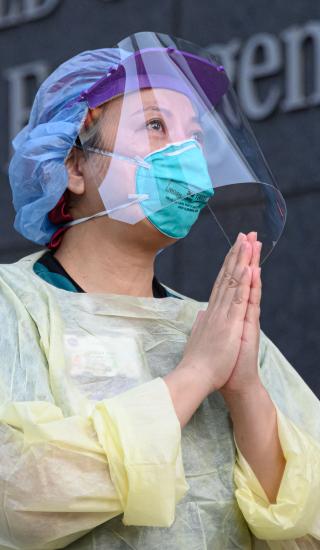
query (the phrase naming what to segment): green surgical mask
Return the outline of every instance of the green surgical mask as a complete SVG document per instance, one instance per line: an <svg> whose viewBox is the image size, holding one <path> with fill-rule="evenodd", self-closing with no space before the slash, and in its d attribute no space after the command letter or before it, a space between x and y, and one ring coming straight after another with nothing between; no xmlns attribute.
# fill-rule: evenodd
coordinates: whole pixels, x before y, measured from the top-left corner
<svg viewBox="0 0 320 550"><path fill-rule="evenodd" d="M140 203L147 219L161 232L170 237L178 239L186 236L197 219L200 213L214 193L205 158L201 148L197 141L191 139L179 143L171 144L162 149L152 152L143 159L147 166L139 165L136 175L136 187L137 195L145 195L149 197Z"/></svg>
<svg viewBox="0 0 320 550"><path fill-rule="evenodd" d="M186 236L197 219L200 213L214 193L205 158L200 145L196 140L192 139L176 143L170 144L163 148L152 152L144 158L138 157L129 157L87 146L87 150L104 156L113 157L136 165L136 193L129 195L128 200L111 209L100 212L90 216L72 221L64 225L69 226L78 224L94 218L110 214L117 211L129 208L134 204L138 202L145 217L162 233L172 238L179 239Z"/></svg>

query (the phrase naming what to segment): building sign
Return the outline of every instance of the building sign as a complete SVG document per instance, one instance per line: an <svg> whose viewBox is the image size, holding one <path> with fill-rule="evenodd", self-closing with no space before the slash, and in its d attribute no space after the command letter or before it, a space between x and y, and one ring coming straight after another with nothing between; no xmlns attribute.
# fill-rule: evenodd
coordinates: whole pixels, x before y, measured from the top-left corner
<svg viewBox="0 0 320 550"><path fill-rule="evenodd" d="M286 113L320 106L320 20L313 20L302 25L287 28L278 35L258 32L245 41L234 39L225 44L212 44L207 47L213 54L217 55L225 66L228 74L237 91L242 109L250 120L261 121L278 111ZM36 60L29 63L9 68L0 73L0 86L5 88L8 101L8 117L7 142L11 143L12 139L27 121L31 105L30 82L32 82L34 92L52 69L47 60ZM8 2L0 0L0 25L24 21L43 16L53 10L61 0L12 0L8 11L4 13L4 7ZM2 156L1 161L2 169L7 165L7 159ZM10 145L4 155L9 156Z"/></svg>
<svg viewBox="0 0 320 550"><path fill-rule="evenodd" d="M60 0L0 0L0 30L33 20L42 18L52 12L57 5L62 1Z"/></svg>
<svg viewBox="0 0 320 550"><path fill-rule="evenodd" d="M248 118L254 120L262 120L268 117L277 109L286 112L309 108L320 105L320 21L314 20L300 26L291 27L281 32L279 36L266 33L257 33L244 42L235 39L226 44L211 44L208 48L214 54L220 57L232 82L236 87L241 105Z"/></svg>

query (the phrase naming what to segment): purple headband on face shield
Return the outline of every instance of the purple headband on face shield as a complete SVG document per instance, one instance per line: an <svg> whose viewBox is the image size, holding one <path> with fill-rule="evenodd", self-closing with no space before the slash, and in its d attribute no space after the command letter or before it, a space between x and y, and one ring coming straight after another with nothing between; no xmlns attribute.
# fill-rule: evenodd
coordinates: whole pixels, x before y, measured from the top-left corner
<svg viewBox="0 0 320 550"><path fill-rule="evenodd" d="M106 75L100 79L89 89L81 93L78 101L86 101L89 108L93 109L118 96L146 88L164 88L182 93L198 105L203 102L208 108L216 105L229 88L229 81L224 68L206 59L193 54L171 48L151 48L138 51L129 56L116 68L111 69Z"/></svg>

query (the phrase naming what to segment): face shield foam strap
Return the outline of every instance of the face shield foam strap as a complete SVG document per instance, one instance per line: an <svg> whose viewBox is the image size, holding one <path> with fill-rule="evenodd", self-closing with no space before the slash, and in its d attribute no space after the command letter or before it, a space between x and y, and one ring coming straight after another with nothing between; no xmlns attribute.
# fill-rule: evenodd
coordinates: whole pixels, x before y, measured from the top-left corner
<svg viewBox="0 0 320 550"><path fill-rule="evenodd" d="M212 106L217 104L228 88L230 83L223 66L210 59L173 47L164 48L151 46L126 54L117 67L113 68L90 88L82 92L78 99L79 102L86 101L90 109L94 109L113 98L123 94L149 88L164 88L176 91L186 95L193 101L201 94L201 102L208 103ZM196 86L197 90L196 94L193 93L193 82Z"/></svg>

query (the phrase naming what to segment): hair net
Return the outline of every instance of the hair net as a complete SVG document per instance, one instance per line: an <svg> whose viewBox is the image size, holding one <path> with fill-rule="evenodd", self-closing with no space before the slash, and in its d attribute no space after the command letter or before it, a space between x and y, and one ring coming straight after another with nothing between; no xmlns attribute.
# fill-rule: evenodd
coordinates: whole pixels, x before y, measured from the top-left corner
<svg viewBox="0 0 320 550"><path fill-rule="evenodd" d="M68 177L64 162L77 137L88 110L87 102L73 102L79 95L107 73L119 60L119 49L100 49L81 53L62 64L43 82L35 98L28 123L13 141L14 154L9 167L9 178L13 196L13 204L16 211L14 228L25 237L41 245L47 244L57 229L57 225L50 221L48 214L56 205L67 188Z"/></svg>

